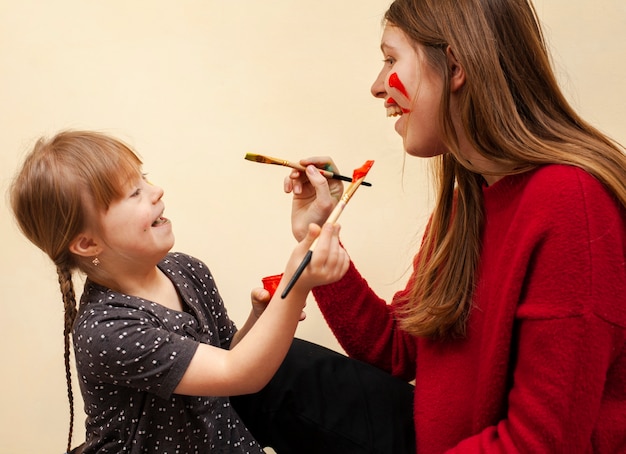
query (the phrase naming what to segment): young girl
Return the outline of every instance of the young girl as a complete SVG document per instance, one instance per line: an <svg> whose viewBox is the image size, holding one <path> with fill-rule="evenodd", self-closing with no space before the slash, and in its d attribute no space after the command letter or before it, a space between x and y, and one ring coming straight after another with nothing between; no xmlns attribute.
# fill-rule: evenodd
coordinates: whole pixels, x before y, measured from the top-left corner
<svg viewBox="0 0 626 454"><path fill-rule="evenodd" d="M623 148L581 119L568 105L557 84L534 9L527 0L395 0L388 10L381 44L385 65L372 86L372 94L383 101L389 117L397 117L395 127L409 156L431 157L436 167L438 199L406 288L396 294L390 306L376 296L353 265L339 282L313 290L319 306L341 344L350 355L376 365L397 376L415 380L414 410L417 452L521 452L614 453L626 450L626 158ZM295 238L304 239L308 222L323 223L341 183L320 178L314 168L333 161L319 156L301 161L307 168L306 175L294 170L285 181L285 191L294 193L292 220Z"/></svg>
<svg viewBox="0 0 626 454"><path fill-rule="evenodd" d="M253 291L253 307L246 323L238 330L228 316L210 271L204 263L188 255L169 252L175 242L171 223L164 215L163 190L145 180L141 161L129 147L110 137L95 132L67 131L47 140L40 139L26 159L10 191L13 210L24 235L49 256L56 266L65 308L65 358L70 409L73 405L69 366L70 336L72 332L78 375L87 416L85 453L157 452L202 453L258 453L263 452L230 405L228 396L257 392L268 382L287 354L308 293L313 286L338 280L348 268L347 254L338 246L338 226L312 227L305 239L294 250L285 269L285 276L292 276L314 238L320 236L313 259L285 300L275 296L267 307L259 302L268 298L263 289ZM87 279L78 309L72 282L73 270L85 272ZM67 446L70 451L72 423Z"/></svg>

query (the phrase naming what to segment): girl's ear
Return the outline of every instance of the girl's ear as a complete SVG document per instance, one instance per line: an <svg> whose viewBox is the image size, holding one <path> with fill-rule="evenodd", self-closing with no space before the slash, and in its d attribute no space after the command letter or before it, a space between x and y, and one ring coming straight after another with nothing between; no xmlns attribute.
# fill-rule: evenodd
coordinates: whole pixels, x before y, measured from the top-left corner
<svg viewBox="0 0 626 454"><path fill-rule="evenodd" d="M101 251L101 249L98 245L97 241L93 237L86 233L81 233L75 237L69 245L69 249L73 254L81 256L90 257L98 255Z"/></svg>
<svg viewBox="0 0 626 454"><path fill-rule="evenodd" d="M450 78L450 88L452 92L456 92L463 87L465 83L465 79L466 75L463 67L457 59L451 46L447 46L446 53L448 66Z"/></svg>

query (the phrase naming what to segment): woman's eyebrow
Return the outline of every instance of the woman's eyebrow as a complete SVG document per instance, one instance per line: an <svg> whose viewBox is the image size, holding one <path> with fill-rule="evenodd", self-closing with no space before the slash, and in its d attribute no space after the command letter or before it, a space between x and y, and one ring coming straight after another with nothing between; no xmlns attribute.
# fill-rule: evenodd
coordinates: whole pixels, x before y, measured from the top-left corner
<svg viewBox="0 0 626 454"><path fill-rule="evenodd" d="M382 41L384 42L381 42L380 48L383 53L395 50L397 48L391 44L387 41Z"/></svg>

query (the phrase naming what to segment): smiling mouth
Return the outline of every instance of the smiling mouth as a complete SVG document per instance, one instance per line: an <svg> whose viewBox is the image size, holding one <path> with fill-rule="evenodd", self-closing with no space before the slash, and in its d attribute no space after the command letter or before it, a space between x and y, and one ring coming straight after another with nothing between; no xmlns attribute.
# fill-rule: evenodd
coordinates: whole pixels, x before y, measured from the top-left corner
<svg viewBox="0 0 626 454"><path fill-rule="evenodd" d="M387 113L387 117L394 117L401 116L406 113L410 113L410 110L408 109L403 108L397 104L395 100L390 97L386 100L386 104L389 104L386 108Z"/></svg>
<svg viewBox="0 0 626 454"><path fill-rule="evenodd" d="M387 117L394 117L403 115L404 112L402 108L401 108L397 105L393 105L386 108L387 113Z"/></svg>
<svg viewBox="0 0 626 454"><path fill-rule="evenodd" d="M166 224L170 222L169 219L166 218L162 216L159 217L159 218L152 223L152 227L155 227L160 226Z"/></svg>

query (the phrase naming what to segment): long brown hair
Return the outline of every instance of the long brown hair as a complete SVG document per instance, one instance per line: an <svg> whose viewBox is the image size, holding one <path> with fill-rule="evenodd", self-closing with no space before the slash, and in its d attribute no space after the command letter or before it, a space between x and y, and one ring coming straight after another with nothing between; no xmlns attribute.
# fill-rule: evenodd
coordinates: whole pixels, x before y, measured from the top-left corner
<svg viewBox="0 0 626 454"><path fill-rule="evenodd" d="M68 246L87 225L89 212L106 211L112 202L122 197L121 187L140 172L141 162L135 153L125 144L104 134L87 131L64 131L48 140L42 138L37 141L32 151L27 156L10 189L11 205L20 228L29 240L48 255L56 266L65 311L64 322L64 354L68 396L70 409L70 422L67 451L70 452L74 418L74 411L70 364L70 336L77 313L76 298L72 278L73 271L79 270L88 274L92 265L89 260L73 255ZM87 203L91 205L92 211L88 211Z"/></svg>
<svg viewBox="0 0 626 454"><path fill-rule="evenodd" d="M481 246L480 237L483 219L482 191L483 179L461 156L450 113L446 49L451 48L467 76L460 95L460 116L468 141L479 153L494 162L508 174L520 173L548 163L561 163L580 167L594 176L613 192L622 205L626 207L626 156L622 147L580 118L567 102L558 85L534 7L528 0L394 0L385 15L385 22L400 29L415 43L423 46L427 63L437 70L446 85L441 101L440 123L448 153L433 159L437 190L437 202L417 260L413 286L408 299L399 312L403 328L414 335L435 338L465 336Z"/></svg>

